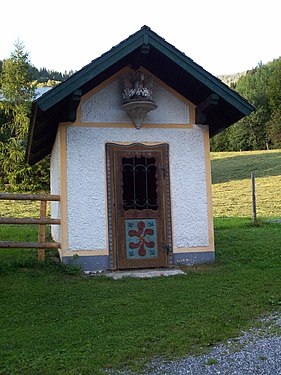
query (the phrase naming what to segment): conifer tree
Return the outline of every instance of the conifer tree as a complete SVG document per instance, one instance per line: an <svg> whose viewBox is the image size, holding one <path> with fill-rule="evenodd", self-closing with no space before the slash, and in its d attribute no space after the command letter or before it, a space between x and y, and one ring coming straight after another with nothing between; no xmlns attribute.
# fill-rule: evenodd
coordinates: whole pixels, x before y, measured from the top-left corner
<svg viewBox="0 0 281 375"><path fill-rule="evenodd" d="M23 43L17 42L13 51L9 59L3 61L0 83L0 93L1 97L0 104L0 169L0 184L1 190L27 191L44 190L48 189L49 172L46 161L40 163L33 167L28 166L25 162L25 152L27 141L29 121L32 100L35 98L35 87L32 83L32 67L30 62L28 53L24 51Z"/></svg>

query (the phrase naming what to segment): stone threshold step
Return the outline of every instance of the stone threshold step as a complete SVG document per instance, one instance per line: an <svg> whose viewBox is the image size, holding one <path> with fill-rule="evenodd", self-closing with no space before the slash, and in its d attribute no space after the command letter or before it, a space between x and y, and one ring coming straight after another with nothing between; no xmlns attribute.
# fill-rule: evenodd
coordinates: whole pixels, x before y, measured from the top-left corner
<svg viewBox="0 0 281 375"><path fill-rule="evenodd" d="M104 276L117 280L121 279L125 277L138 278L149 278L158 277L165 276L163 277L179 275L184 275L186 274L182 271L178 269L149 269L147 270L137 270L123 271L105 272Z"/></svg>

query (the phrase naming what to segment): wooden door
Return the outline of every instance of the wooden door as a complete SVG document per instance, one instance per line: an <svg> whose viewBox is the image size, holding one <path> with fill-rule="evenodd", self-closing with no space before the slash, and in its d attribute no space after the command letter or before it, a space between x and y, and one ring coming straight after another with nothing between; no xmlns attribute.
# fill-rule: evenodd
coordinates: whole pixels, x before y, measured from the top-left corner
<svg viewBox="0 0 281 375"><path fill-rule="evenodd" d="M109 215L109 239L112 265L114 269L125 269L159 267L169 266L171 255L171 233L168 155L168 144L149 146L141 144L132 144L127 146L112 144L107 144L108 211Z"/></svg>

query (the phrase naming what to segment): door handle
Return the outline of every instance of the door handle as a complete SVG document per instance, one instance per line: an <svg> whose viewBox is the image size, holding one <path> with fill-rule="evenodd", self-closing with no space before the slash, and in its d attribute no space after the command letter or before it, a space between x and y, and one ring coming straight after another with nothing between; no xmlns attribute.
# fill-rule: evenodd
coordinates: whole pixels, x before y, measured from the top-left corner
<svg viewBox="0 0 281 375"><path fill-rule="evenodd" d="M163 242L162 245L163 250L165 250L168 255L170 249L169 244L167 244Z"/></svg>

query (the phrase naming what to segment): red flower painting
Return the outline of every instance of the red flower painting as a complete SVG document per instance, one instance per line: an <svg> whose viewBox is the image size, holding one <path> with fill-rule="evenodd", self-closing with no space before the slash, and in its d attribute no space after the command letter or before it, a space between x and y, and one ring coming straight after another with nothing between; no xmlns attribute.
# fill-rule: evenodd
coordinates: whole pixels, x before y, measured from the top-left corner
<svg viewBox="0 0 281 375"><path fill-rule="evenodd" d="M154 234L154 230L150 228L145 228L145 225L146 226L144 221L140 221L137 225L138 230L129 230L128 235L131 237L138 237L138 242L130 242L129 245L130 249L138 249L138 252L139 256L144 256L146 255L146 251L145 246L148 248L152 248L156 247L154 241L148 241L146 237L146 236L150 236Z"/></svg>

